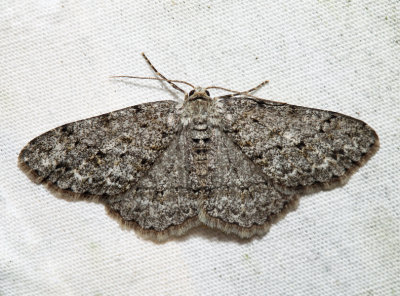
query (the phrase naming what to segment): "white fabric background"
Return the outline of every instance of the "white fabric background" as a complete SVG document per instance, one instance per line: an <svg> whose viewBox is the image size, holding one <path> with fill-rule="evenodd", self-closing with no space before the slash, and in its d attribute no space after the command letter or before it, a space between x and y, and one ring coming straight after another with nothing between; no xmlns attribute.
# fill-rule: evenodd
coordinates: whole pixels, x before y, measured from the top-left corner
<svg viewBox="0 0 400 296"><path fill-rule="evenodd" d="M13 1L7 0L0 3L0 106L1 110L0 127L0 295L400 295L400 232L399 172L400 162L400 96L400 3L394 0L370 1L185 1ZM17 154L29 140L59 125L140 103L181 97L179 93L167 91L164 84L154 81L133 81L126 83L109 79L110 75L154 75L140 55L144 50L157 68L170 79L183 79L200 86L214 84L243 91L268 78L272 82L256 94L267 99L340 112L363 120L375 129L381 139L381 147L377 154L341 188L304 197L296 211L290 213L263 237L244 243L212 231L198 230L183 238L160 244L141 239L134 231L122 230L116 221L107 216L103 206L95 203L71 202L56 198L43 187L35 185L17 167Z"/></svg>

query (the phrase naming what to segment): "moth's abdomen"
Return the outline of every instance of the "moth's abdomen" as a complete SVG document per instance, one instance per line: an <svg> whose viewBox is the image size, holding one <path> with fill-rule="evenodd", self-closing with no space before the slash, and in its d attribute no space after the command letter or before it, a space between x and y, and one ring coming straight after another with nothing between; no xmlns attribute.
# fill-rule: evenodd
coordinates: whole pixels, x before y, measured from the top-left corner
<svg viewBox="0 0 400 296"><path fill-rule="evenodd" d="M196 118L192 123L190 130L190 140L192 165L193 167L194 187L204 187L208 185L207 179L207 175L209 175L209 166L212 159L212 149L211 149L213 142L213 130L210 126L206 119Z"/></svg>

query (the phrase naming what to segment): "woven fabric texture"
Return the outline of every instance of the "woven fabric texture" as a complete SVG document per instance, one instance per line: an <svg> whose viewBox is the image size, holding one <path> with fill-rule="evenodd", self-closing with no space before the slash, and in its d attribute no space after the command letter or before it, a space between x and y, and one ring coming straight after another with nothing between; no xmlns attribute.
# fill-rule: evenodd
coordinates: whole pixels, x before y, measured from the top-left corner
<svg viewBox="0 0 400 296"><path fill-rule="evenodd" d="M183 1L6 1L0 4L0 197L0 295L400 295L400 202L399 178L400 156L400 4L393 0L371 1ZM182 99L181 95L160 82L134 80L127 82L110 79L111 75L154 75L140 55L144 51L161 73L172 79L181 79L200 86L216 85L244 91L269 78L270 84L257 92L257 96L298 105L340 112L363 120L377 131L382 145L378 153L352 177L346 186L302 198L297 210L290 213L261 238L245 242L205 229L193 230L189 235L160 244L140 238L135 232L121 229L118 223L107 215L102 204L69 201L57 198L43 187L33 184L17 166L18 152L33 138L59 125L141 103L166 99Z"/></svg>

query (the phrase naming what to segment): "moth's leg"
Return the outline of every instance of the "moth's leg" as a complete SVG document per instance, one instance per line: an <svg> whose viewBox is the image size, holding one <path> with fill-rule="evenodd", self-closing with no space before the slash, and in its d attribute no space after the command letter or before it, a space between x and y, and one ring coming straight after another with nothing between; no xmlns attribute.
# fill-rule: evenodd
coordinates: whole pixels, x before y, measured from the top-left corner
<svg viewBox="0 0 400 296"><path fill-rule="evenodd" d="M269 83L269 80L266 80L264 81L255 87L252 88L246 91L243 91L241 92L229 89L216 86L210 86L205 89L210 89L214 88L215 89L219 89L231 92L234 92L234 94L232 94L216 97L218 99L224 99L239 96L243 96L243 95L257 99L262 99L251 95L249 94L252 92L254 92L259 89L265 85Z"/></svg>

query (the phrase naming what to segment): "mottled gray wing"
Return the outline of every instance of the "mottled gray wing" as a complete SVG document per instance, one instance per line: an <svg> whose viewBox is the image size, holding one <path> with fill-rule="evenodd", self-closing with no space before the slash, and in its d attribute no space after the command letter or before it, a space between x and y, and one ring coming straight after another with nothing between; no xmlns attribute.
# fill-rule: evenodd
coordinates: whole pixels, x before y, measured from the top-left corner
<svg viewBox="0 0 400 296"><path fill-rule="evenodd" d="M257 234L261 235L266 233L270 225L274 221L294 205L296 205L297 198L296 194L284 193L277 188L272 180L265 176L260 168L248 158L234 142L220 130L216 129L216 134L214 138L215 151L213 157L215 161L212 165L211 176L211 184L206 196L200 199L200 205L199 220L210 227L217 228L227 233L234 233L240 237L247 238Z"/></svg>
<svg viewBox="0 0 400 296"><path fill-rule="evenodd" d="M327 189L346 180L354 170L361 166L379 147L378 135L365 122L338 113L302 107L286 104L273 103L265 100L249 98L229 98L220 100L226 112L222 120L223 130L254 164L258 166L265 175L270 180L285 193L300 193L311 190L322 189Z"/></svg>
<svg viewBox="0 0 400 296"><path fill-rule="evenodd" d="M187 148L191 139L188 135L191 131L186 128L181 129L178 136L174 139L166 150L154 164L143 178L128 191L116 197L109 201L111 210L119 215L126 224L133 227L147 237L163 240L167 238L171 235L181 235L189 229L195 226L199 225L198 214L198 207L199 193L192 189L192 180L190 176L191 164L191 151Z"/></svg>
<svg viewBox="0 0 400 296"><path fill-rule="evenodd" d="M170 101L162 101L138 105L79 121L70 123L51 130L35 138L24 147L19 156L19 165L30 174L37 183L46 182L55 187L71 193L94 195L115 195L125 192L146 174L156 160L167 148L176 135L179 127L179 117L176 113L176 102Z"/></svg>

